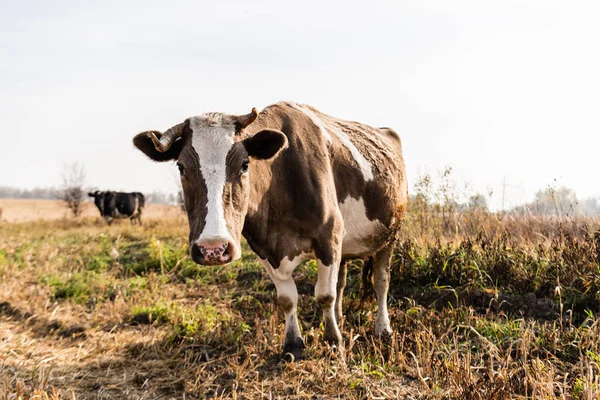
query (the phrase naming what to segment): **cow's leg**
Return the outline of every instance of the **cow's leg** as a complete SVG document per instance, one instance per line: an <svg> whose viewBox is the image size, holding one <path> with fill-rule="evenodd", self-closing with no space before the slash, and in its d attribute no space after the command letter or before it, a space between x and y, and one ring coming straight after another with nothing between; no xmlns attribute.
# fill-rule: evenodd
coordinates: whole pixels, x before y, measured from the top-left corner
<svg viewBox="0 0 600 400"><path fill-rule="evenodd" d="M274 269L267 260L261 260L270 277L275 284L278 295L278 303L285 313L286 327L284 347L282 357L287 358L290 353L295 361L302 359L302 352L305 347L298 322L297 315L297 310L298 294L295 282L292 277L292 273L300 261L296 262L292 261L288 262L283 261L278 269Z"/></svg>
<svg viewBox="0 0 600 400"><path fill-rule="evenodd" d="M336 317L336 302L338 287L338 273L341 265L342 243L344 232L344 225L339 211L338 214L332 217L327 225L331 229L327 239L317 243L317 247L315 251L318 267L318 278L315 288L315 295L317 302L321 308L323 315L324 330L323 337L329 344L337 346L343 356L343 344L341 335Z"/></svg>
<svg viewBox="0 0 600 400"><path fill-rule="evenodd" d="M390 324L387 305L387 298L390 280L390 265L391 259L395 245L395 241L392 241L377 253L373 258L374 287L377 299L378 306L375 327L375 332L377 336L387 335L391 334L392 330Z"/></svg>
<svg viewBox="0 0 600 400"><path fill-rule="evenodd" d="M324 340L333 345L341 346L342 342L341 334L337 323L335 314L336 292L337 287L338 271L340 263L338 259L330 265L325 265L322 261L318 260L318 280L315 289L315 296L319 305L322 309L324 322Z"/></svg>
<svg viewBox="0 0 600 400"><path fill-rule="evenodd" d="M343 260L340 265L340 269L338 273L337 290L337 295L335 305L335 314L336 320L341 330L342 324L341 319L343 315L342 309L343 295L347 280L347 261Z"/></svg>
<svg viewBox="0 0 600 400"><path fill-rule="evenodd" d="M363 263L361 281L361 307L365 302L370 303L374 300L373 273L373 257L369 257Z"/></svg>
<svg viewBox="0 0 600 400"><path fill-rule="evenodd" d="M136 204L134 216L137 221L141 225L142 225L141 218L142 209L140 206L140 200L138 196L139 195L136 195L135 204Z"/></svg>

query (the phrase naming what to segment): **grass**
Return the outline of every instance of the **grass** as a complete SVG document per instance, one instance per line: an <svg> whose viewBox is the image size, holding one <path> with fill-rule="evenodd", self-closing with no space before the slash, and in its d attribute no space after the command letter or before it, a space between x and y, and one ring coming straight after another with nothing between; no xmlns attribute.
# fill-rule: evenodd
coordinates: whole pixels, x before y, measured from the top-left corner
<svg viewBox="0 0 600 400"><path fill-rule="evenodd" d="M360 260L350 264L344 307L345 364L322 341L321 316L313 296L317 266L307 261L295 274L300 295L299 318L307 346L305 361L289 364L279 361L284 332L284 316L277 306L275 287L244 242L242 259L227 266L203 267L193 264L186 253L187 223L183 217L152 220L140 227L118 222L110 227L94 219L39 221L0 225L0 399L51 399L292 398L565 398L592 398L600 396L600 325L599 238L596 220L572 222L527 218L501 218L486 214L442 228L435 224L435 216L428 216L427 227L421 225L422 213L416 219L409 215L392 264L390 311L394 335L383 342L372 336L376 306L360 299Z"/></svg>

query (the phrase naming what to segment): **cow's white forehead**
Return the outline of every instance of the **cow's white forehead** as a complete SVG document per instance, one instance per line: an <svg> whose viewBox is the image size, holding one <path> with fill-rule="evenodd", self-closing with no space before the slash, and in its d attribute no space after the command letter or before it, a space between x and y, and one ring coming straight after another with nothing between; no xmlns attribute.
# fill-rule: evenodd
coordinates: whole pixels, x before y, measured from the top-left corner
<svg viewBox="0 0 600 400"><path fill-rule="evenodd" d="M206 113L199 116L190 118L190 128L192 132L192 145L199 156L200 166L220 164L224 165L227 154L234 142L235 130L235 126L232 119L229 115L220 113Z"/></svg>
<svg viewBox="0 0 600 400"><path fill-rule="evenodd" d="M200 132L209 128L221 128L224 130L230 131L233 135L235 132L235 124L234 126L235 118L232 116L227 114L215 112L211 112L209 113L205 113L199 116L191 117L190 120L190 128L195 132Z"/></svg>

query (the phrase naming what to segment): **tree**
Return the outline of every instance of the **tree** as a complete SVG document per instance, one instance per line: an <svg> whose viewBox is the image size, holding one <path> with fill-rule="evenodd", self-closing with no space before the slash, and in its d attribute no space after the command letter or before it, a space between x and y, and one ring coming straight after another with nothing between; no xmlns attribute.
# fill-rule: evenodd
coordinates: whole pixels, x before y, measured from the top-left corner
<svg viewBox="0 0 600 400"><path fill-rule="evenodd" d="M180 206L181 210L185 212L186 211L183 190L181 187L177 194L177 204Z"/></svg>
<svg viewBox="0 0 600 400"><path fill-rule="evenodd" d="M557 188L553 186L549 186L546 190L540 190L536 193L534 202L532 207L535 212L542 215L551 215L562 216L577 214L578 205L578 201L574 191L564 186Z"/></svg>
<svg viewBox="0 0 600 400"><path fill-rule="evenodd" d="M483 194L479 193L476 194L469 197L469 199L468 206L470 210L484 211L487 212L488 210L488 206L486 198Z"/></svg>
<svg viewBox="0 0 600 400"><path fill-rule="evenodd" d="M580 210L584 215L591 216L595 216L600 215L600 204L599 199L594 197L590 197L582 200L579 205L580 206Z"/></svg>
<svg viewBox="0 0 600 400"><path fill-rule="evenodd" d="M85 168L80 162L72 162L74 163L64 164L62 172L62 179L63 183L61 191L61 197L68 209L72 212L75 217L78 217L82 212L82 204L85 197L84 186L87 173Z"/></svg>
<svg viewBox="0 0 600 400"><path fill-rule="evenodd" d="M431 202L432 184L432 179L430 175L426 173L418 176L415 185L416 194L413 199L410 209L416 213L422 235L424 234L425 230L429 225L429 210ZM182 203L182 209L184 206Z"/></svg>
<svg viewBox="0 0 600 400"><path fill-rule="evenodd" d="M535 195L535 199L530 203L515 207L512 212L519 215L533 214L537 215L561 217L570 217L581 214L582 210L575 192L571 189L563 186L559 187L549 185L546 189L538 190ZM591 201L588 207L592 207L595 205Z"/></svg>

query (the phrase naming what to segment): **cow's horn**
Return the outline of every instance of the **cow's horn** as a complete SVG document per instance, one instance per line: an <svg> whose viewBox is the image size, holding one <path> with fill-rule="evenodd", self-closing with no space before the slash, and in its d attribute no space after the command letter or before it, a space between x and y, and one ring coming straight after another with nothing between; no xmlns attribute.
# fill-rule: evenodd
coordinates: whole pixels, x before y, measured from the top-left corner
<svg viewBox="0 0 600 400"><path fill-rule="evenodd" d="M147 136L151 139L157 151L161 152L165 152L169 150L172 144L175 140L179 138L183 135L185 123L181 123L169 129L163 133L156 131L146 131ZM161 135L159 139L156 135L157 133Z"/></svg>
<svg viewBox="0 0 600 400"><path fill-rule="evenodd" d="M236 118L236 126L238 131L240 131L255 121L258 116L258 113L256 109L257 108L253 108L251 112L251 113L245 115L241 115Z"/></svg>

